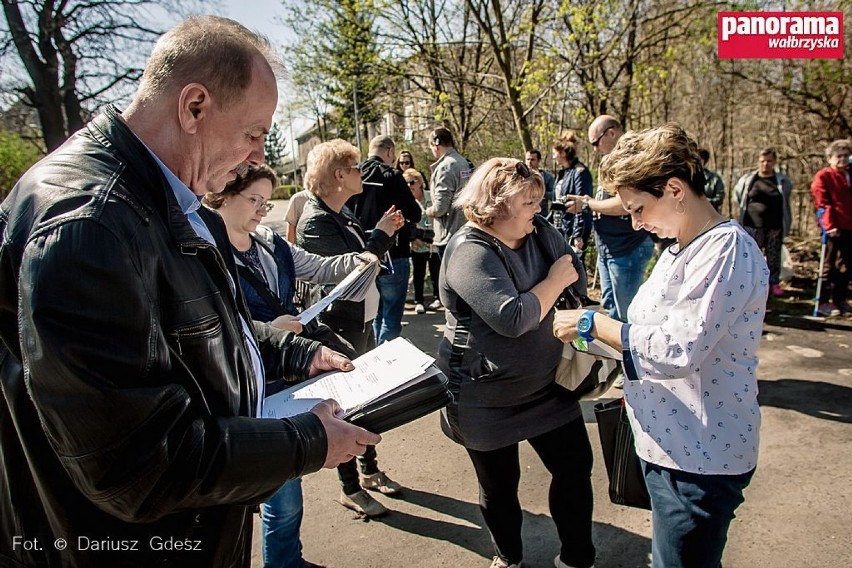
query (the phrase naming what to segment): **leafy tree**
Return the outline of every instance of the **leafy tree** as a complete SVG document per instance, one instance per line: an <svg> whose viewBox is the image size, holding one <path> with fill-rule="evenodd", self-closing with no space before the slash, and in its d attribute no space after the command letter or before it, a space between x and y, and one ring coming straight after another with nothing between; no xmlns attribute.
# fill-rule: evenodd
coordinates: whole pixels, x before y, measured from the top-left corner
<svg viewBox="0 0 852 568"><path fill-rule="evenodd" d="M533 149L531 130L528 118L531 109L524 109L522 96L530 78L529 72L533 61L537 55L538 26L544 11L549 3L545 0L465 0L482 32L493 56L496 68L504 83L506 104L511 111L515 128L525 151Z"/></svg>
<svg viewBox="0 0 852 568"><path fill-rule="evenodd" d="M43 0L38 2L23 0L2 0L6 26L0 29L0 54L7 70L4 74L4 90L17 92L26 104L37 110L44 142L48 150L54 150L72 133L81 128L92 111L106 100L120 98L140 78L145 57L150 45L163 30L145 24L150 10L161 8L167 13L182 12L194 5L172 0ZM18 62L12 60L12 54L17 54Z"/></svg>
<svg viewBox="0 0 852 568"><path fill-rule="evenodd" d="M0 131L0 198L5 197L23 173L32 165L42 157L43 153L35 145L16 134Z"/></svg>
<svg viewBox="0 0 852 568"><path fill-rule="evenodd" d="M502 130L502 125L493 123L503 102L503 91L498 80L489 74L493 59L489 54L480 29L474 20L469 6L462 0L388 0L379 19L380 41L387 52L395 56L383 65L383 72L401 86L393 109L400 114L402 104L416 102L416 119L422 120L427 118L421 110L424 102L427 108L429 123L440 123L454 132L458 147L463 151L474 136L486 126Z"/></svg>
<svg viewBox="0 0 852 568"><path fill-rule="evenodd" d="M266 164L276 170L283 165L283 155L288 145L288 143L277 123L273 123L266 137L264 145L264 156Z"/></svg>
<svg viewBox="0 0 852 568"><path fill-rule="evenodd" d="M293 79L297 86L310 86L330 109L341 133L354 133L356 128L379 119L382 115L380 94L385 90L384 78L379 69L380 54L376 40L375 23L378 11L373 0L320 0L313 3L309 19L302 2L290 4L287 22L298 38L286 49ZM355 120L356 103L358 112L358 126Z"/></svg>

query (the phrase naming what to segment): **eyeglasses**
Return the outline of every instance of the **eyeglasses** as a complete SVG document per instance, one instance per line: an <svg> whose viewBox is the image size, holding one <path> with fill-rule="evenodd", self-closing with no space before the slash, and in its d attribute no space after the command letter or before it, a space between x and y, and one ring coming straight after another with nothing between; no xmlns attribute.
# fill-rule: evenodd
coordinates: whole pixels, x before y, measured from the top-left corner
<svg viewBox="0 0 852 568"><path fill-rule="evenodd" d="M420 181L415 179L413 180L408 180L407 183L409 186L413 186Z"/></svg>
<svg viewBox="0 0 852 568"><path fill-rule="evenodd" d="M360 164L356 164L354 165L346 166L338 168L339 169L348 170L352 170L352 169L356 170L360 172L362 171L361 168Z"/></svg>
<svg viewBox="0 0 852 568"><path fill-rule="evenodd" d="M610 126L605 129L596 139L591 142L591 145L595 148L597 148L600 143L600 142L607 132L613 128L613 126Z"/></svg>
<svg viewBox="0 0 852 568"><path fill-rule="evenodd" d="M240 193L236 194L251 202L257 212L263 211L270 212L275 207L275 203L270 203L257 196L245 196Z"/></svg>
<svg viewBox="0 0 852 568"><path fill-rule="evenodd" d="M412 165L412 161L400 160L399 163L401 165Z"/></svg>

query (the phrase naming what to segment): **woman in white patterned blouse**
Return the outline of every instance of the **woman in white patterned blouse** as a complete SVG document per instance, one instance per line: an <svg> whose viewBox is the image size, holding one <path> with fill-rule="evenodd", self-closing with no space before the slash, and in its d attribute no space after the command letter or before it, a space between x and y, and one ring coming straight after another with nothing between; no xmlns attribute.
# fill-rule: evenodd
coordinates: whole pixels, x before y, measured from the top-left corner
<svg viewBox="0 0 852 568"><path fill-rule="evenodd" d="M754 240L735 222L722 218L703 194L704 174L696 143L676 124L670 123L658 128L625 134L601 164L600 181L610 191L618 192L637 229L642 228L665 238L676 238L676 243L666 249L630 305L627 324L580 310L560 311L554 321L554 333L565 342L578 338L577 321L591 319L592 329L582 335L622 350L624 359L625 399L653 508L653 567L720 567L729 525L757 464L760 416L757 400L756 354L762 331L768 287L769 270Z"/></svg>

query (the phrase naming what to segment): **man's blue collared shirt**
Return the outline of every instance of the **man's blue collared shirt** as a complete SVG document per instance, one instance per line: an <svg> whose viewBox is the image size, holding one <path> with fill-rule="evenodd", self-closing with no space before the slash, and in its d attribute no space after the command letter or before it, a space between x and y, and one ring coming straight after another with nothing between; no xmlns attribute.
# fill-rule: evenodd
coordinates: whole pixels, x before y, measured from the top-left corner
<svg viewBox="0 0 852 568"><path fill-rule="evenodd" d="M149 149L148 149L162 171L168 182L182 211L198 236L215 246L216 244L211 232L198 213L201 203L199 197L195 194ZM240 319L254 369L257 387L257 404L256 409L258 417L262 416L262 412L265 389L264 368L257 345L248 323L240 313ZM236 297L236 288L232 276L228 274L232 294Z"/></svg>

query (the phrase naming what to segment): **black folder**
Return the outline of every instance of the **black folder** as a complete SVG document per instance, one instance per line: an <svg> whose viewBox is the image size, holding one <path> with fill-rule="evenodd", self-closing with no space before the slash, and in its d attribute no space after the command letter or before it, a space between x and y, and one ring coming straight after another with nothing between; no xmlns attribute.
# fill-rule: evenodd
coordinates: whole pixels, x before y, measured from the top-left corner
<svg viewBox="0 0 852 568"><path fill-rule="evenodd" d="M448 389L448 379L442 372L438 373L380 397L350 414L345 419L352 423L375 433L382 433L413 421L439 409L451 403L452 397Z"/></svg>

